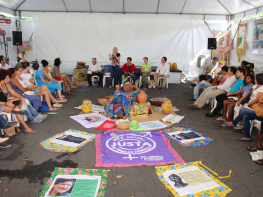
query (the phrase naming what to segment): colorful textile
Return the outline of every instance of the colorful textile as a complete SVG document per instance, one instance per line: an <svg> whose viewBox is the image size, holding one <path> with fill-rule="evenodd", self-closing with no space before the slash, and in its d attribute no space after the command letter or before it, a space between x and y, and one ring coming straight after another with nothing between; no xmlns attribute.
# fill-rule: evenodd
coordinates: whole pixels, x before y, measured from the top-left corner
<svg viewBox="0 0 263 197"><path fill-rule="evenodd" d="M96 113L88 113L90 114L85 114L73 116L71 116L69 117L76 121L80 123L82 125L87 128L90 128L99 126L106 120L111 120L106 117L100 114Z"/></svg>
<svg viewBox="0 0 263 197"><path fill-rule="evenodd" d="M85 82L87 78L87 70L86 68L83 68L79 69L74 69L73 72L74 79L73 84L77 84Z"/></svg>
<svg viewBox="0 0 263 197"><path fill-rule="evenodd" d="M36 76L35 78L37 85L42 86L42 85L46 85L50 91L51 93L58 89L58 90L62 90L61 86L57 83L45 83L41 81L42 76L44 79L44 76L41 71L42 70L37 70L36 72Z"/></svg>
<svg viewBox="0 0 263 197"><path fill-rule="evenodd" d="M176 142L182 145L183 146L205 146L209 144L214 140L198 132L193 130L190 128L186 126L183 127L177 127L169 129L164 130L166 135L167 136ZM183 142L179 139L172 135L169 134L177 131L190 131L197 135L201 137L201 139L193 141L185 142Z"/></svg>
<svg viewBox="0 0 263 197"><path fill-rule="evenodd" d="M68 153L74 152L79 149L79 148L83 146L90 141L91 141L95 138L96 134L89 133L76 130L72 129L68 129L70 130L65 131L54 136L40 143L41 146L46 149L52 152L70 152ZM55 139L65 133L68 132L73 132L78 134L87 135L85 136L90 136L92 137L87 140L86 140L79 144L81 145L75 147L63 145L61 144L51 142L53 138L54 139Z"/></svg>
<svg viewBox="0 0 263 197"><path fill-rule="evenodd" d="M227 195L232 190L212 175L207 171L198 165L198 162L192 162L188 163L163 166L155 166L156 172L158 177L161 181L172 193L176 197L223 197Z"/></svg>
<svg viewBox="0 0 263 197"><path fill-rule="evenodd" d="M105 121L98 127L97 128L97 129L102 130L110 130L115 128L116 126L115 122L113 121L105 120L107 121Z"/></svg>
<svg viewBox="0 0 263 197"><path fill-rule="evenodd" d="M143 72L142 75L142 84L144 88L148 88L148 78L150 75L150 73L147 73Z"/></svg>
<svg viewBox="0 0 263 197"><path fill-rule="evenodd" d="M138 103L137 98L137 96L140 91L141 90L132 91L131 93L127 93L127 92L120 90L122 91L115 91L114 94L115 98L113 102L106 102L104 108L104 109L106 112L108 118L112 119L115 113L114 110L114 106L120 104L121 104L124 109L124 119L128 117L129 117L129 113L131 109L131 106L136 103L136 104Z"/></svg>
<svg viewBox="0 0 263 197"><path fill-rule="evenodd" d="M130 124L129 129L133 131L145 131L145 129L140 126L136 120L134 120L130 122Z"/></svg>
<svg viewBox="0 0 263 197"><path fill-rule="evenodd" d="M142 114L146 114L148 115L150 105L151 105L149 101L145 102L147 103L138 104L140 103L135 104L131 106L130 105L130 110L129 114L130 118L133 117L137 117L137 116Z"/></svg>
<svg viewBox="0 0 263 197"><path fill-rule="evenodd" d="M123 131L119 131L111 130L103 133L99 133L95 138L96 152L96 167L117 167L140 166L145 165L150 166L171 164L178 163L184 163L184 161L178 153L171 147L169 138L165 137L164 131L150 132ZM115 133L120 138L114 138L109 134Z"/></svg>
<svg viewBox="0 0 263 197"><path fill-rule="evenodd" d="M39 197L44 197L47 192L51 186L53 182L56 178L56 176L61 175L84 175L95 176L99 176L101 177L100 182L100 184L98 192L97 197L104 197L105 195L107 180L108 170L104 169L93 169L75 168L64 168L56 167L53 172L51 176L48 180L46 184L43 189L39 195Z"/></svg>

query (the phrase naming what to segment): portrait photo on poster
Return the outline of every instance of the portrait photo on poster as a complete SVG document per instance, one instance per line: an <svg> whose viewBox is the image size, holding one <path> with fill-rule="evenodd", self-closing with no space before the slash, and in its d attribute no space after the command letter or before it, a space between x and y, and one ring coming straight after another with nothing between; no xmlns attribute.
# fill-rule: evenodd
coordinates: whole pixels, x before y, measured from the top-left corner
<svg viewBox="0 0 263 197"><path fill-rule="evenodd" d="M97 176L79 175L58 175L54 180L46 193L44 197L57 196L65 196L74 197L83 196L96 197L98 193L99 187L101 180L101 176Z"/></svg>
<svg viewBox="0 0 263 197"><path fill-rule="evenodd" d="M205 139L207 138L203 137L197 133L194 132L190 130L185 130L187 131L177 131L169 133L169 135L176 139L177 140L183 143L188 142L199 140Z"/></svg>

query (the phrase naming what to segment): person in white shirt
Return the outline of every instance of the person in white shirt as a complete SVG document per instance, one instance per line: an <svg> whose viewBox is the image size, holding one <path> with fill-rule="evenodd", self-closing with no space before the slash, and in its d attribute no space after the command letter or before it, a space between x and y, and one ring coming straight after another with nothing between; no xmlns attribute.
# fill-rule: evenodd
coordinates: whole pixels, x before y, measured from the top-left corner
<svg viewBox="0 0 263 197"><path fill-rule="evenodd" d="M218 58L217 57L213 57L212 60L212 61L209 66L203 68L206 70L206 74L210 73L213 69L214 68L218 65Z"/></svg>
<svg viewBox="0 0 263 197"><path fill-rule="evenodd" d="M91 77L94 76L94 75L99 77L98 87L101 86L102 86L102 84L103 74L101 70L102 70L100 65L97 62L96 58L94 58L92 59L92 63L93 64L89 65L88 74L87 72L88 85L86 86L91 87L92 85Z"/></svg>
<svg viewBox="0 0 263 197"><path fill-rule="evenodd" d="M226 79L226 80L222 85L216 86L214 87L210 90L203 91L201 95L198 98L194 104L189 104L189 108L190 107L194 109L198 109L203 107L208 99L211 98L213 98L219 95L224 93L229 92L233 84L235 83L236 79L235 75L236 71L236 67L230 67L228 71L228 74L230 77Z"/></svg>
<svg viewBox="0 0 263 197"><path fill-rule="evenodd" d="M159 65L154 76L154 78L156 89L158 88L158 78L163 77L163 80L162 87L161 87L164 91L165 87L167 77L169 77L170 71L170 66L167 62L167 58L166 57L162 57L161 63Z"/></svg>
<svg viewBox="0 0 263 197"><path fill-rule="evenodd" d="M12 67L7 64L7 60L2 54L0 57L0 68L3 69L7 70L8 69Z"/></svg>

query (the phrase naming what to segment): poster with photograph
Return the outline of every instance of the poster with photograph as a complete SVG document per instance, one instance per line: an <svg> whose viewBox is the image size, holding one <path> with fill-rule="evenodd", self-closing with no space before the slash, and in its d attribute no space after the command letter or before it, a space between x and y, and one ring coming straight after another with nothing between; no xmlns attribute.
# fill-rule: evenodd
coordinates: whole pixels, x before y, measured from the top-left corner
<svg viewBox="0 0 263 197"><path fill-rule="evenodd" d="M91 136L85 135L73 132L68 131L54 138L52 138L51 137L50 142L55 143L72 147L77 147L81 145L87 140L88 140L93 137Z"/></svg>
<svg viewBox="0 0 263 197"><path fill-rule="evenodd" d="M78 175L77 175L57 175L44 197L57 196L81 197L97 197L98 192L101 180L101 176Z"/></svg>
<svg viewBox="0 0 263 197"><path fill-rule="evenodd" d="M263 19L258 19L260 20L255 20L254 30L253 35L252 54L263 54Z"/></svg>
<svg viewBox="0 0 263 197"><path fill-rule="evenodd" d="M156 112L162 112L162 111L161 107L153 107ZM174 112L180 111L181 110L177 109L174 105L172 108L173 113Z"/></svg>
<svg viewBox="0 0 263 197"><path fill-rule="evenodd" d="M104 121L109 120L110 122L110 119L100 114L96 113L91 113L87 114L73 116L70 116L70 118L71 118L83 125L84 127L88 128L97 127L95 126L100 126Z"/></svg>
<svg viewBox="0 0 263 197"><path fill-rule="evenodd" d="M169 135L173 137L177 140L181 142L181 143L190 142L198 140L206 139L207 138L203 137L197 133L190 130L185 130L187 131L180 131L170 132Z"/></svg>
<svg viewBox="0 0 263 197"><path fill-rule="evenodd" d="M0 35L6 34L5 35L5 39L7 43L8 47L8 48L12 48L13 45L12 40L12 34L11 19L0 19Z"/></svg>
<svg viewBox="0 0 263 197"><path fill-rule="evenodd" d="M143 122L138 124L146 130L162 129L163 128L168 127L168 125L161 123L163 122L157 121L151 121L147 122Z"/></svg>
<svg viewBox="0 0 263 197"><path fill-rule="evenodd" d="M176 191L181 196L189 195L214 188L219 187L219 185L203 172L197 167L195 166L190 166L192 167L187 167L176 170L166 171L163 174L163 175L165 179Z"/></svg>

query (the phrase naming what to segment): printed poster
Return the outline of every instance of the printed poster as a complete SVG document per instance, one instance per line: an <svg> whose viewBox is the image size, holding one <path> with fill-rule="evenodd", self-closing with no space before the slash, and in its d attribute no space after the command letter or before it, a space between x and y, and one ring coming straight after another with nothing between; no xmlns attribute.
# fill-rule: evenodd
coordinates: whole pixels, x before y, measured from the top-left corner
<svg viewBox="0 0 263 197"><path fill-rule="evenodd" d="M77 147L81 145L87 140L88 140L93 137L91 136L80 134L73 132L68 131L64 133L61 134L61 135L54 137L56 138L51 138L49 142L50 142L67 146L73 147Z"/></svg>
<svg viewBox="0 0 263 197"><path fill-rule="evenodd" d="M193 167L188 167L176 170L166 171L162 174L167 182L177 191L180 196L183 196L196 193L214 188L219 187L219 185L209 177L197 167L195 166L191 166Z"/></svg>
<svg viewBox="0 0 263 197"><path fill-rule="evenodd" d="M161 129L167 127L168 127L168 125L161 123L163 122L157 121L151 121L147 122L139 123L140 126L146 130L150 130Z"/></svg>
<svg viewBox="0 0 263 197"><path fill-rule="evenodd" d="M116 131L114 130L103 133L99 133L95 139L96 149L96 167L112 167L116 166L121 167L131 166L152 165L162 165L174 163L182 163L183 159L178 154L170 145L169 139L164 135L164 131L149 132L145 131L138 132L134 131ZM119 137L112 137L111 134L115 134Z"/></svg>
<svg viewBox="0 0 263 197"><path fill-rule="evenodd" d="M188 131L180 131L170 132L169 135L173 137L177 140L181 142L182 143L191 142L193 141L206 139L207 138L203 137L197 133L190 130L186 130Z"/></svg>
<svg viewBox="0 0 263 197"><path fill-rule="evenodd" d="M97 176L79 175L57 175L44 197L57 196L81 197L97 197L98 192L101 180L101 176Z"/></svg>
<svg viewBox="0 0 263 197"><path fill-rule="evenodd" d="M153 107L156 112L162 112L162 108L160 107ZM174 105L172 108L173 113L174 112L180 111L181 110L177 109Z"/></svg>
<svg viewBox="0 0 263 197"><path fill-rule="evenodd" d="M253 40L252 50L252 54L263 54L263 19L259 19L261 20L256 20L255 23L254 27Z"/></svg>
<svg viewBox="0 0 263 197"><path fill-rule="evenodd" d="M5 34L5 38L7 42L8 48L12 48L13 47L12 38L12 34L11 19L0 19L0 35L1 35Z"/></svg>
<svg viewBox="0 0 263 197"><path fill-rule="evenodd" d="M91 113L87 114L80 115L72 116L69 117L76 121L80 123L82 125L87 128L91 128L93 127L100 126L104 121L109 120L110 122L110 119L100 114L96 113Z"/></svg>

